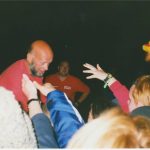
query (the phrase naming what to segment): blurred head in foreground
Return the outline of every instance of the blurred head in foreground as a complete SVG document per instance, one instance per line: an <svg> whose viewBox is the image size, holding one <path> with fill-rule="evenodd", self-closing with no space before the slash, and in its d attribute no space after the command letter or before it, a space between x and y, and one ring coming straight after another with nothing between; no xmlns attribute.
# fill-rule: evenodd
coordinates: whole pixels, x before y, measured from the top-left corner
<svg viewBox="0 0 150 150"><path fill-rule="evenodd" d="M14 94L10 91L9 91L2 87L0 87L0 148L37 148L37 145L35 135L32 126L31 121L26 113L23 112L19 104L15 98Z"/></svg>
<svg viewBox="0 0 150 150"><path fill-rule="evenodd" d="M108 110L104 112L96 119L88 123L80 129L75 134L68 144L68 148L146 148L150 147L150 119L146 118L140 116L132 117L127 114L123 112L118 108L113 108L110 110Z"/></svg>

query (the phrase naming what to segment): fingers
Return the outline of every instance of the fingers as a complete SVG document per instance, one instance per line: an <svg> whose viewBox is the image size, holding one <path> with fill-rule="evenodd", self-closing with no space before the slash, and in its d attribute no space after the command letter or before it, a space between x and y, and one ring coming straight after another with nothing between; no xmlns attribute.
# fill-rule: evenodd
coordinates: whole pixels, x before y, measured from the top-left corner
<svg viewBox="0 0 150 150"><path fill-rule="evenodd" d="M22 81L23 85L28 82L30 82L28 83L32 82L26 74L23 74Z"/></svg>
<svg viewBox="0 0 150 150"><path fill-rule="evenodd" d="M98 63L96 67L96 68L92 65L87 63L83 64L83 66L91 70L97 70L95 69L102 70L103 70L99 65Z"/></svg>
<svg viewBox="0 0 150 150"><path fill-rule="evenodd" d="M22 86L26 85L25 84L25 80L23 76L22 81Z"/></svg>
<svg viewBox="0 0 150 150"><path fill-rule="evenodd" d="M87 63L83 64L83 66L91 70L93 70L97 69L93 66Z"/></svg>
<svg viewBox="0 0 150 150"><path fill-rule="evenodd" d="M97 65L97 69L99 70L103 70L99 65L98 63Z"/></svg>
<svg viewBox="0 0 150 150"><path fill-rule="evenodd" d="M41 85L35 81L33 83L36 88L44 95L47 96L47 91L45 94L45 90L44 86Z"/></svg>
<svg viewBox="0 0 150 150"><path fill-rule="evenodd" d="M91 70L83 70L83 73L93 73L93 71Z"/></svg>
<svg viewBox="0 0 150 150"><path fill-rule="evenodd" d="M29 80L28 76L25 74L23 74L23 79L25 80Z"/></svg>
<svg viewBox="0 0 150 150"><path fill-rule="evenodd" d="M22 86L25 86L26 82L30 80L29 79L27 75L25 74L23 74L22 79Z"/></svg>
<svg viewBox="0 0 150 150"><path fill-rule="evenodd" d="M89 76L87 76L86 79L92 79L96 77L93 75Z"/></svg>
<svg viewBox="0 0 150 150"><path fill-rule="evenodd" d="M44 86L44 87L49 88L53 87L53 85L49 83L45 83Z"/></svg>
<svg viewBox="0 0 150 150"><path fill-rule="evenodd" d="M52 84L48 83L46 83L43 85L41 85L35 81L33 82L36 88L41 91L43 88L47 88L45 89L53 87Z"/></svg>
<svg viewBox="0 0 150 150"><path fill-rule="evenodd" d="M50 83L47 83L43 85L41 85L35 81L33 82L35 86L43 95L47 96L48 93L53 91L56 89L54 88L53 87Z"/></svg>
<svg viewBox="0 0 150 150"><path fill-rule="evenodd" d="M33 83L38 90L41 90L42 86L43 85L41 85L35 81L33 81Z"/></svg>

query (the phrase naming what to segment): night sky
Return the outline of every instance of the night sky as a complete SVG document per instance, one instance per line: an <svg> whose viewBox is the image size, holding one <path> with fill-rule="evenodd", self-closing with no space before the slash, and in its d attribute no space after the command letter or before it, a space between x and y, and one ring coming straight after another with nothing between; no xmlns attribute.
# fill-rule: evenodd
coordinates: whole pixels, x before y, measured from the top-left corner
<svg viewBox="0 0 150 150"><path fill-rule="evenodd" d="M57 69L58 62L63 59L68 59L71 63L71 73L79 77L90 86L93 91L99 91L101 88L101 82L97 80L85 80L86 75L82 73L83 68L82 64L86 62L96 65L98 62L102 68L111 73L128 86L140 75L149 73L150 69L150 64L144 62L144 53L142 50L142 44L148 42L150 39L150 1L75 1L34 1L30 2L12 1L4 2L0 1L0 44L1 48L0 63L0 73L13 62L19 59L26 57L26 51L32 41L39 39L45 40L52 45L55 55L53 63L50 65L49 70L46 74L54 73Z"/></svg>

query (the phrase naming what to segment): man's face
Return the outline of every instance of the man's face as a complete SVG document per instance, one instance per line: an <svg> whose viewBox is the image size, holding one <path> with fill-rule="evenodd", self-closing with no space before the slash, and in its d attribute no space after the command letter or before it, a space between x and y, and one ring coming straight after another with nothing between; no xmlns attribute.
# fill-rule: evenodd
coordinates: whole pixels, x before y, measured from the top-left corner
<svg viewBox="0 0 150 150"><path fill-rule="evenodd" d="M40 54L42 55L37 55L39 54L35 55L32 57L31 63L29 63L30 70L31 72L34 76L43 77L43 76L46 70L47 72L48 68L49 65L52 61L53 57L48 57L50 56L43 54L45 55Z"/></svg>
<svg viewBox="0 0 150 150"><path fill-rule="evenodd" d="M47 72L48 68L49 64L51 63L43 60L39 60L35 58L36 59L32 59L34 60L29 64L31 72L34 76L43 77L43 76L46 70Z"/></svg>
<svg viewBox="0 0 150 150"><path fill-rule="evenodd" d="M150 62L150 51L149 53L147 52L145 56L145 60L146 62Z"/></svg>
<svg viewBox="0 0 150 150"><path fill-rule="evenodd" d="M52 62L53 58L53 52L51 48L46 42L41 40L36 40L38 41L33 42L31 46L31 50L32 51L28 52L27 57L27 61L29 65L30 70L31 72L34 76L43 77L44 74L48 69L49 64Z"/></svg>
<svg viewBox="0 0 150 150"><path fill-rule="evenodd" d="M69 73L69 63L67 62L62 62L58 68L58 71L59 75L63 76L67 76Z"/></svg>

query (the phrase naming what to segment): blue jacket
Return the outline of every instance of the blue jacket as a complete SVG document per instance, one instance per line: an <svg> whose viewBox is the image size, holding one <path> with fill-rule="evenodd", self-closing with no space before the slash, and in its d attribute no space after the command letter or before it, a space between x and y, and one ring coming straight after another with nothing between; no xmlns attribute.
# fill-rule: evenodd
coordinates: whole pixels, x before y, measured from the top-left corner
<svg viewBox="0 0 150 150"><path fill-rule="evenodd" d="M68 142L72 136L84 123L83 119L82 118L77 110L72 104L70 100L69 101L67 97L63 92L57 90L50 92L47 96L47 106L49 113L50 111L50 116L52 124L54 128L56 135L57 142L60 148L63 148L67 146Z"/></svg>
<svg viewBox="0 0 150 150"><path fill-rule="evenodd" d="M53 128L48 117L43 113L40 113L32 117L32 121L35 131L35 132L37 139L39 149L40 148L58 148L58 144L57 144Z"/></svg>

